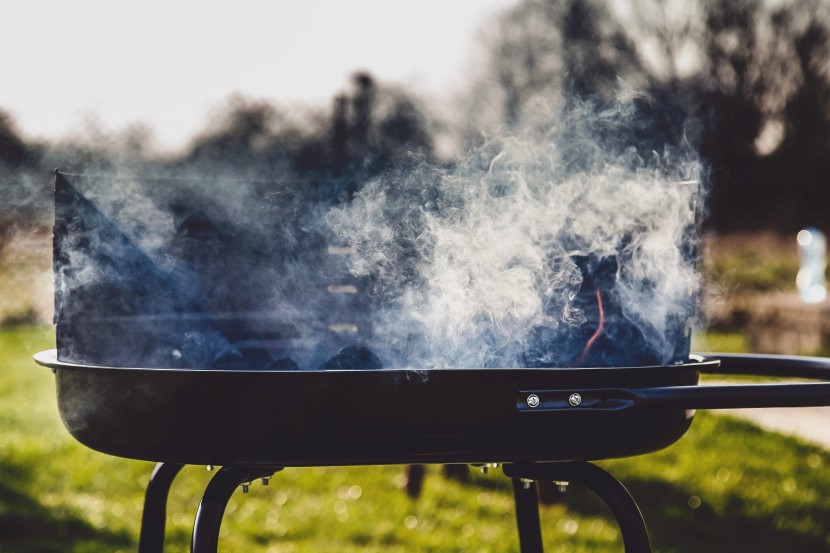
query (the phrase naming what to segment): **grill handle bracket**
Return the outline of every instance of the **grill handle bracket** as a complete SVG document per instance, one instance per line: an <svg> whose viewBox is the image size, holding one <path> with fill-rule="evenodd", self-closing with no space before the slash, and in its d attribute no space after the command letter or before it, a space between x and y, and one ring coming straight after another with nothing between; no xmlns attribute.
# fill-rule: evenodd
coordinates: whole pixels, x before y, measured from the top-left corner
<svg viewBox="0 0 830 553"><path fill-rule="evenodd" d="M830 406L830 382L809 384L777 384L698 386L683 386L627 389L619 388L576 390L572 391L546 390L521 391L516 394L516 409L522 413L545 412L584 412L588 413L629 411L643 409L717 409L785 407ZM574 406L567 399L574 393L580 394L583 399L582 404ZM531 396L539 397L539 401L536 407L529 406L526 399Z"/></svg>
<svg viewBox="0 0 830 553"><path fill-rule="evenodd" d="M542 390L525 390L517 392L515 402L517 410L521 412L591 412L624 411L635 407L636 399L633 390L625 389L608 389ZM577 395L580 399L578 403L572 400Z"/></svg>
<svg viewBox="0 0 830 553"><path fill-rule="evenodd" d="M826 381L809 383L742 384L628 388L605 388L561 390L520 390L515 395L515 407L521 413L546 412L615 412L645 409L718 409L783 407L830 406L830 359L819 357L727 354L711 353L704 356L720 360L720 364L701 365L701 373L721 375L749 375Z"/></svg>

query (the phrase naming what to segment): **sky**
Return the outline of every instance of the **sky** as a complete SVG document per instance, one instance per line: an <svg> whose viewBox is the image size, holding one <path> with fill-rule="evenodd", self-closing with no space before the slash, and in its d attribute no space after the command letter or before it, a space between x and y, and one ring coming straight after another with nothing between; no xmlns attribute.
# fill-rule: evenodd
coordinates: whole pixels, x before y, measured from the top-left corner
<svg viewBox="0 0 830 553"><path fill-rule="evenodd" d="M497 12L515 4L519 0L423 0L399 3L393 0L200 0L30 0L6 4L0 24L0 108L14 117L22 134L31 139L52 139L82 134L91 122L110 133L140 122L151 126L158 149L175 150L205 124L206 115L236 93L282 103L322 105L347 86L349 75L359 69L368 70L381 81L405 85L426 96L446 96L461 88L479 60L473 47L482 26Z"/></svg>

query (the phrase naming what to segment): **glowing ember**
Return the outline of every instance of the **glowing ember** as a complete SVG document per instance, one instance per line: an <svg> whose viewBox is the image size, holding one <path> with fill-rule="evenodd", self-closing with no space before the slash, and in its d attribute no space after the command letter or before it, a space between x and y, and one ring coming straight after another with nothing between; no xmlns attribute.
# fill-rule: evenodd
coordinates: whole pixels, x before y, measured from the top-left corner
<svg viewBox="0 0 830 553"><path fill-rule="evenodd" d="M578 365L582 365L595 342L599 337L602 334L605 320L603 307L600 290L596 289L596 296L599 313L599 321L598 326L595 332L588 341L577 363Z"/></svg>

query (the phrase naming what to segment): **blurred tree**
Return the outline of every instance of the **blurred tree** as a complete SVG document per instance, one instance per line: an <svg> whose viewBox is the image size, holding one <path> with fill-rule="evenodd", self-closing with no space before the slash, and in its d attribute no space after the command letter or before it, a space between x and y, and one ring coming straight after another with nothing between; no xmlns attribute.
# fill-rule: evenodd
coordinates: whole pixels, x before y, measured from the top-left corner
<svg viewBox="0 0 830 553"><path fill-rule="evenodd" d="M830 198L830 111L830 32L827 24L828 18L821 22L814 20L808 21L802 30L794 32L794 48L801 77L798 89L788 100L784 109L784 127L780 146L773 159L779 166L780 181L789 185L781 188L786 194L788 202L797 204L793 211L799 212L800 225L828 226L827 208ZM813 6L815 13L821 13L819 6ZM790 20L785 14L780 18L784 21ZM797 168L797 174L793 174L793 168ZM797 192L791 191L794 185Z"/></svg>
<svg viewBox="0 0 830 553"><path fill-rule="evenodd" d="M277 162L280 148L274 148L273 138L279 131L285 120L272 104L262 101L251 101L238 96L229 99L228 105L213 118L208 129L195 139L184 160L186 164L224 166L251 176L265 172ZM284 144L283 150L291 149L295 144Z"/></svg>
<svg viewBox="0 0 830 553"><path fill-rule="evenodd" d="M828 61L828 32L830 21L828 10L818 1L767 9L766 4L751 0L734 1L714 0L707 7L707 72L700 110L707 128L700 151L712 166L713 193L711 200L712 224L722 230L756 228L764 226L787 230L810 224L826 227L818 206L830 200L830 189L824 183L830 146L830 105Z"/></svg>
<svg viewBox="0 0 830 553"><path fill-rule="evenodd" d="M384 168L405 166L415 161L428 159L433 155L432 139L428 126L427 119L420 107L408 96L400 91L390 91L389 104L377 125L376 154L377 165Z"/></svg>
<svg viewBox="0 0 830 553"><path fill-rule="evenodd" d="M15 168L30 165L36 160L33 152L20 136L12 117L7 113L0 111L0 164L10 168Z"/></svg>
<svg viewBox="0 0 830 553"><path fill-rule="evenodd" d="M705 61L700 77L705 85L698 99L700 115L706 128L700 147L701 153L712 166L713 192L710 203L712 223L723 229L741 226L743 213L757 212L758 206L749 205L759 196L750 194L753 184L746 173L756 158L754 145L765 118L760 103L765 91L759 36L760 1L756 0L712 0L706 7L704 16L706 25L702 43Z"/></svg>
<svg viewBox="0 0 830 553"><path fill-rule="evenodd" d="M631 37L627 36L606 4L582 0L570 0L564 7L564 15L561 25L565 74L567 79L567 93L570 97L611 99L615 96L624 75L634 79L644 69Z"/></svg>
<svg viewBox="0 0 830 553"><path fill-rule="evenodd" d="M377 84L374 78L365 71L352 75L350 91L336 95L331 113L311 107L301 110L292 110L291 118L282 110L267 102L234 97L213 119L209 127L195 139L186 155L174 164L180 169L193 168L231 172L235 177L274 180L322 198L336 198L353 193L364 180L392 168L401 169L417 159L431 158L432 142L429 119L416 100L403 90Z"/></svg>
<svg viewBox="0 0 830 553"><path fill-rule="evenodd" d="M494 122L496 126L525 127L529 120L538 120L540 113L547 117L558 102L575 99L611 102L624 79L635 79L643 70L634 44L612 13L607 3L600 0L525 0L504 14L495 22L485 40L488 70L474 88L472 113L477 117L483 110L494 108L499 112ZM478 121L472 121L470 127L479 128Z"/></svg>
<svg viewBox="0 0 830 553"><path fill-rule="evenodd" d="M394 168L399 169L408 165L413 157L430 157L432 153L432 142L429 119L413 97L401 89L389 86L379 86L371 75L363 71L352 76L351 112L346 113L335 111L335 121L342 118L341 126L347 131L333 137L336 151L338 141L345 141L348 160L346 170L355 175L371 176Z"/></svg>
<svg viewBox="0 0 830 553"><path fill-rule="evenodd" d="M530 0L522 3L499 21L495 35L496 39L491 46L491 74L495 79L502 95L503 109L502 121L512 128L519 123L523 111L537 96L545 94L547 88L555 85L563 73L562 61L558 55L550 55L561 48L561 35L553 31L564 13L560 3Z"/></svg>
<svg viewBox="0 0 830 553"><path fill-rule="evenodd" d="M703 0L695 4L675 0L525 0L500 16L486 45L491 69L472 90L472 113L490 113L489 127L520 127L523 131L557 122L561 109L578 110L587 103L600 112L615 104L621 94L627 97L631 125L624 137L596 122L596 127L611 152L626 141L644 157L652 150L663 155L666 147L701 153L711 180L710 225L723 230L754 228L771 224L783 229L810 222L822 225L820 207L830 198L830 189L825 185L830 145L830 9L818 0L778 6L761 0ZM471 117L467 129L477 128Z"/></svg>
<svg viewBox="0 0 830 553"><path fill-rule="evenodd" d="M368 155L370 147L370 133L372 129L374 111L377 92L374 80L368 73L358 72L352 76L354 91L351 101L352 109L352 118L350 128L350 144L353 156L360 157Z"/></svg>
<svg viewBox="0 0 830 553"><path fill-rule="evenodd" d="M335 97L331 132L332 142L331 163L332 171L338 174L344 170L347 164L348 130L347 97L342 94Z"/></svg>
<svg viewBox="0 0 830 553"><path fill-rule="evenodd" d="M0 110L0 187L3 199L0 203L0 252L12 236L14 229L39 224L45 212L45 193L49 188L43 185L49 181L47 179L39 180L35 177L35 168L40 156L40 149L26 143L18 131L12 116Z"/></svg>

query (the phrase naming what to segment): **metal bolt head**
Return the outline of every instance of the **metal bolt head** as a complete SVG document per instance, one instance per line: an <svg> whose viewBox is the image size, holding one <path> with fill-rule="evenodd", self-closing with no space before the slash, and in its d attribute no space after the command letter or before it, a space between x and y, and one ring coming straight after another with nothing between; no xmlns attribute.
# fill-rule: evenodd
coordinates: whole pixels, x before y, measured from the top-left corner
<svg viewBox="0 0 830 553"><path fill-rule="evenodd" d="M249 492L250 482L246 482L241 484L241 488L243 493L247 493Z"/></svg>
<svg viewBox="0 0 830 553"><path fill-rule="evenodd" d="M568 401L570 405L575 407L581 404L582 400L581 394L577 393L573 393L569 396Z"/></svg>
<svg viewBox="0 0 830 553"><path fill-rule="evenodd" d="M260 479L262 480L261 481L264 486L270 485L269 484L270 477L264 477Z"/></svg>
<svg viewBox="0 0 830 553"><path fill-rule="evenodd" d="M540 404L540 400L537 394L531 394L527 397L526 401L528 406L532 408L536 408Z"/></svg>

